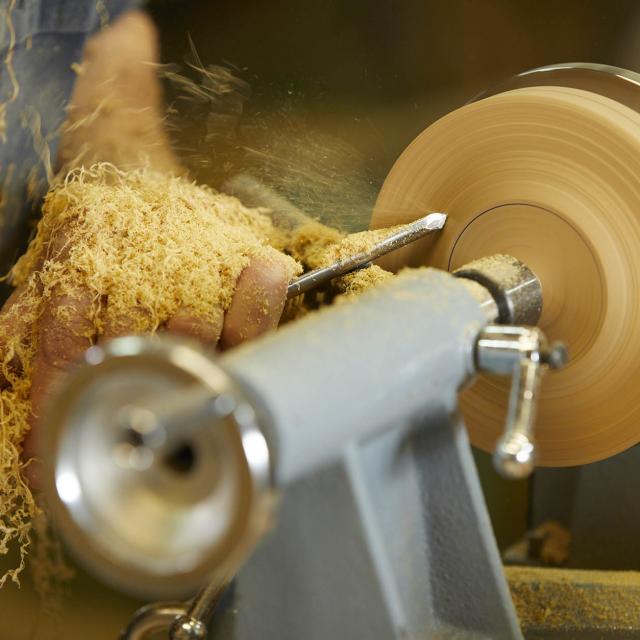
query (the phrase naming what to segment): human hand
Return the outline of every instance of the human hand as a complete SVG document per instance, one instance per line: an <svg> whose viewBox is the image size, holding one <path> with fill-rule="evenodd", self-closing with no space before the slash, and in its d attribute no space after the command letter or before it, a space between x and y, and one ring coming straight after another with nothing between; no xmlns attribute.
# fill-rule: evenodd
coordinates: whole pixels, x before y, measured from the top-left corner
<svg viewBox="0 0 640 640"><path fill-rule="evenodd" d="M43 412L62 377L82 356L90 345L122 335L136 332L141 324L136 314L145 314L142 310L108 321L108 307L103 307L100 312L105 321L96 323L94 319L95 296L85 288L79 286L73 296L54 290L42 297L35 313L26 307L22 294L25 289L24 285L12 294L0 313L0 358L5 359L13 353L13 345L20 343L24 344L22 351L10 358L10 366L15 376L28 367L31 379L31 404L30 429L23 446L23 459L35 458L38 454ZM207 345L227 349L258 336L277 327L285 302L291 266L275 250L266 257L254 257L239 275L230 306L225 310L218 308L205 320L186 308L178 309L159 330L196 339ZM68 249L64 233L60 233L47 248L44 262L49 269L67 259ZM33 489L40 487L40 468L37 460L33 460L25 467L25 474ZM5 387L11 384L11 375L0 378L0 384ZM33 350L30 362L21 362L21 355ZM96 324L102 324L101 333L96 332ZM35 315L35 323L29 320Z"/></svg>
<svg viewBox="0 0 640 640"><path fill-rule="evenodd" d="M88 41L68 111L69 116L61 135L58 164L62 170L104 160L122 168L138 167L143 164L156 170L176 174L184 172L171 150L163 121L162 94L156 71L159 56L155 29L150 19L141 11L127 13ZM54 288L45 292L40 286L37 310L24 309L24 284L8 300L0 313L0 359L10 358L10 371L27 376L31 382L30 398L31 402L30 431L23 444L23 460L37 456L42 416L50 396L63 375L82 355L95 342L138 331L143 322L136 316L146 312L133 310L123 317L109 318L108 305L101 309L104 320L95 321L95 294L82 286L75 287L72 293ZM195 338L206 344L227 349L276 327L283 309L291 270L281 254L274 251L268 257L254 257L239 275L230 305L211 310L205 320L188 308L178 309L159 329ZM64 267L69 255L69 240L63 226L46 244L40 263L32 269ZM39 471L35 460L26 466L26 474L32 486L37 488ZM0 385L11 386L11 374L0 378ZM17 340L25 346L15 356L12 351Z"/></svg>

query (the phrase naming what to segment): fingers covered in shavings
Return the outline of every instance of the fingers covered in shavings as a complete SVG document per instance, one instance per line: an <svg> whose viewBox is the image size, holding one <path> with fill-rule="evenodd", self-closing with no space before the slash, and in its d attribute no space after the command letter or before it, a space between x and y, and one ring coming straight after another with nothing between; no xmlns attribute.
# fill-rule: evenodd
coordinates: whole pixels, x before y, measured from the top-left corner
<svg viewBox="0 0 640 640"><path fill-rule="evenodd" d="M238 278L233 299L226 315L220 342L222 348L227 349L275 329L278 325L285 304L288 284L293 275L288 257L275 250L263 250L252 257L251 261Z"/></svg>
<svg viewBox="0 0 640 640"><path fill-rule="evenodd" d="M84 286L96 299L109 300L101 315L103 323L114 323L131 309L138 309L138 316L145 325L141 330L155 330L182 309L188 308L198 316L214 322L217 308L225 310L230 306L238 278L254 256L262 253L273 244L278 235L269 218L256 210L247 209L237 199L194 184L184 179L144 170L123 173L110 165L103 164L75 171L47 195L36 239L13 271L14 280L21 283L35 267L56 232L64 227L68 257L63 261L46 260L39 275L45 293L55 287L64 295L71 287ZM299 273L301 267L291 258L287 258L291 275Z"/></svg>
<svg viewBox="0 0 640 640"><path fill-rule="evenodd" d="M178 311L166 324L166 330L170 333L176 335L195 339L206 345L211 345L215 346L218 342L223 326L224 318L224 314L221 309L214 310L213 314L218 316L213 320L205 320L197 316L192 310L186 308Z"/></svg>

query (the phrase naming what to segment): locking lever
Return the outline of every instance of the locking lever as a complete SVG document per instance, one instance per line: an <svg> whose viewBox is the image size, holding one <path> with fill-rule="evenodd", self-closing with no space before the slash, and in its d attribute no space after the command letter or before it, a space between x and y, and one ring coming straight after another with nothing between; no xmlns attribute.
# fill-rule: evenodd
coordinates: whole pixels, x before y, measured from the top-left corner
<svg viewBox="0 0 640 640"><path fill-rule="evenodd" d="M509 478L524 478L531 473L535 465L534 427L540 386L543 373L548 369L561 369L569 359L565 344L561 342L550 344L541 330L535 327L500 325L488 325L479 335L476 345L476 362L479 370L495 374L513 376L504 434L497 442L493 458L495 469L502 475Z"/></svg>

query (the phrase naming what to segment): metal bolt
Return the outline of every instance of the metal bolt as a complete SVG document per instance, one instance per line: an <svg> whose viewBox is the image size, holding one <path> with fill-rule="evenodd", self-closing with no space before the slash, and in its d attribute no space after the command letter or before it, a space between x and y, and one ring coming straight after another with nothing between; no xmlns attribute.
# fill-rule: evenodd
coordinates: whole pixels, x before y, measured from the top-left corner
<svg viewBox="0 0 640 640"><path fill-rule="evenodd" d="M559 369L563 367L567 364L569 358L568 351L566 344L560 341L558 341L551 344L550 348L543 354L543 362L548 365L552 369Z"/></svg>
<svg viewBox="0 0 640 640"><path fill-rule="evenodd" d="M207 628L203 622L195 618L186 615L178 618L176 620L171 627L170 634L170 640L206 640L207 634Z"/></svg>
<svg viewBox="0 0 640 640"><path fill-rule="evenodd" d="M535 447L533 442L523 434L513 434L513 436L501 438L498 442L493 456L494 466L499 473L504 477L511 479L522 479L528 477L535 467Z"/></svg>

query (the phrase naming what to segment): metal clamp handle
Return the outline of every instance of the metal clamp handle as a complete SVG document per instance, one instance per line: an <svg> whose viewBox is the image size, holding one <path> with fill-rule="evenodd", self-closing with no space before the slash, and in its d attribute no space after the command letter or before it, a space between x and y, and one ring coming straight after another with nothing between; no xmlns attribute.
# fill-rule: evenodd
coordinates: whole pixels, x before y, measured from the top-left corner
<svg viewBox="0 0 640 640"><path fill-rule="evenodd" d="M511 478L523 478L529 475L535 466L534 430L538 397L542 376L547 368L559 369L567 362L567 351L564 343L554 343L550 345L540 329L532 327L489 325L479 335L476 347L476 357L478 368L486 372L513 376L504 435L497 442L493 458L495 468L501 475Z"/></svg>

